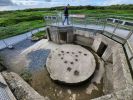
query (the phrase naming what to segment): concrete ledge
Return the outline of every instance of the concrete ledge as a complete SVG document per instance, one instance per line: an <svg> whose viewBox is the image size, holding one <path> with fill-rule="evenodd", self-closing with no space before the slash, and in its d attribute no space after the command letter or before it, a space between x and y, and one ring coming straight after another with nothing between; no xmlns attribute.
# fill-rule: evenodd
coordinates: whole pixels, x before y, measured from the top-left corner
<svg viewBox="0 0 133 100"><path fill-rule="evenodd" d="M9 88L4 78L3 77L0 72L0 83L3 84L6 86L4 89L5 89L7 95L6 96L10 98L10 100L16 100L16 99ZM0 100L3 99L3 98L0 97ZM1 87L0 87L1 88ZM0 92L1 92L1 91ZM2 93L1 93L2 94Z"/></svg>
<svg viewBox="0 0 133 100"><path fill-rule="evenodd" d="M17 99L18 100L45 100L45 98L44 97L39 95L34 89L23 80L20 76L15 73L11 72L2 72L2 74L7 82L9 86L13 92L15 96Z"/></svg>
<svg viewBox="0 0 133 100"><path fill-rule="evenodd" d="M129 68L126 58L122 45L118 44L116 45L112 48L113 54L113 78L114 86L114 90L119 91L117 90L125 89L127 87L133 86L133 82Z"/></svg>

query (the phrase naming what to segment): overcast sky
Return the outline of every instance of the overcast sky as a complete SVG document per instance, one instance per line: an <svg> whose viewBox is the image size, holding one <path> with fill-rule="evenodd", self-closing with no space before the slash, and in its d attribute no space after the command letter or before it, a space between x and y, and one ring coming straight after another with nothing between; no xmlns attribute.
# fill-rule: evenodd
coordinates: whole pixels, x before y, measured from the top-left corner
<svg viewBox="0 0 133 100"><path fill-rule="evenodd" d="M20 8L20 9L24 7L25 8L37 8L48 7L59 6L68 5L66 4L75 5L93 5L104 6L108 5L121 4L133 4L133 0L0 0L0 10L2 10L2 8L8 8L7 6L13 7L13 6L17 7L16 6Z"/></svg>

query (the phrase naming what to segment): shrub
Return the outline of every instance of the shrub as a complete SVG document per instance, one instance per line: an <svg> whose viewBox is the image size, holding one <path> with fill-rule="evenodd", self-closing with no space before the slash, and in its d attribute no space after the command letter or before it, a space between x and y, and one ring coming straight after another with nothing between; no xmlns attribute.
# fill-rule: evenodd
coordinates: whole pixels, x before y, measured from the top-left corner
<svg viewBox="0 0 133 100"><path fill-rule="evenodd" d="M28 70L24 70L20 75L27 83L31 84L32 79L32 75Z"/></svg>

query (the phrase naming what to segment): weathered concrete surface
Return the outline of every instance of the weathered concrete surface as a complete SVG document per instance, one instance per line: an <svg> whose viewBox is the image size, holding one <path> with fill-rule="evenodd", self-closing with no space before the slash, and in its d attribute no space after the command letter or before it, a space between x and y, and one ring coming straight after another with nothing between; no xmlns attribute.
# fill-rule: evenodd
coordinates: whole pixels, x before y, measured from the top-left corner
<svg viewBox="0 0 133 100"><path fill-rule="evenodd" d="M95 30L91 30L87 29L89 30L82 28L75 28L75 31L74 32L76 40L75 40L77 44L78 44L90 47L91 48L96 52L97 52L101 43L102 42L106 44L107 46L106 50L105 51L102 56L102 58L104 61L108 61L109 58L112 54L112 50L111 48L116 44L117 44L116 42L110 39L105 36L100 34L100 31Z"/></svg>
<svg viewBox="0 0 133 100"><path fill-rule="evenodd" d="M92 99L90 100L118 100L113 94L109 94L98 98ZM126 99L121 99L124 100Z"/></svg>
<svg viewBox="0 0 133 100"><path fill-rule="evenodd" d="M49 31L49 33L47 32L48 35L47 35L49 39L52 39L50 40L56 43L61 43L61 44L65 43L69 43L73 42L73 36L74 38L73 33L73 27L69 26L65 27L67 26L57 27L59 26L50 26L52 27L48 27Z"/></svg>
<svg viewBox="0 0 133 100"><path fill-rule="evenodd" d="M125 53L124 53L122 45L118 44L116 45L112 48L113 54L113 78L114 90L117 91L123 89L125 89L127 87L133 86L133 82L129 68L126 58Z"/></svg>
<svg viewBox="0 0 133 100"><path fill-rule="evenodd" d="M103 92L106 94L112 93L114 91L113 88L113 64L111 63L105 63L105 72L103 76Z"/></svg>
<svg viewBox="0 0 133 100"><path fill-rule="evenodd" d="M92 78L91 82L94 83L100 84L102 79L105 72L105 68L103 67L105 67L105 63L104 62L98 55L94 53L97 60L96 64L97 63L96 67L97 66L95 71L93 79Z"/></svg>
<svg viewBox="0 0 133 100"><path fill-rule="evenodd" d="M96 37L94 37L96 39L98 38L99 40L99 42L101 41L106 44L107 46L106 50L104 51L104 53L103 53L102 58L106 62L107 61L108 62L109 59L112 54L112 48L114 45L118 43L112 40L110 38L108 38L106 36L99 34L96 35ZM95 42L94 45L96 45ZM98 41L97 42L99 44ZM100 40L101 39L101 40Z"/></svg>
<svg viewBox="0 0 133 100"><path fill-rule="evenodd" d="M92 48L95 52L97 52L102 41L102 39L97 37L98 38L95 38L93 43Z"/></svg>
<svg viewBox="0 0 133 100"><path fill-rule="evenodd" d="M131 88L127 88L116 92L112 92L112 93L98 98L92 99L93 100L133 100L133 87L129 87Z"/></svg>
<svg viewBox="0 0 133 100"><path fill-rule="evenodd" d="M88 37L79 35L75 35L75 39L74 42L80 45L86 46L91 48L92 45L94 40L92 37Z"/></svg>
<svg viewBox="0 0 133 100"><path fill-rule="evenodd" d="M16 100L16 99L9 88L5 80L1 74L0 72L0 83L4 84L5 86L3 89L6 91L6 97L9 97L10 99L11 100ZM0 100L2 100L4 99L0 97ZM0 91L0 94L3 94L1 92L3 91ZM2 88L1 86L0 84L0 88Z"/></svg>
<svg viewBox="0 0 133 100"><path fill-rule="evenodd" d="M66 83L79 83L84 81L88 79L94 73L96 65L95 59L91 52L90 52L82 47L77 45L62 45L61 47L56 49L56 50L51 52L51 54L50 54L46 64L49 74L50 72L50 76L53 80L57 80Z"/></svg>
<svg viewBox="0 0 133 100"><path fill-rule="evenodd" d="M48 100L46 99L42 96L41 96L31 87L29 87L31 86L27 84L20 76L15 73L11 72L2 72L2 74L9 86L13 92L13 93L15 96L17 100Z"/></svg>

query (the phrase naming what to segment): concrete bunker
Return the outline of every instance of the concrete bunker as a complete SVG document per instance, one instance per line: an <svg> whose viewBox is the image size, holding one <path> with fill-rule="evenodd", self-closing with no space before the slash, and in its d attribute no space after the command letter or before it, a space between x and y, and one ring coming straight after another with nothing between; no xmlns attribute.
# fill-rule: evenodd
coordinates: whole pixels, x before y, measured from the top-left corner
<svg viewBox="0 0 133 100"><path fill-rule="evenodd" d="M48 72L44 66L42 67L46 70L40 70L38 75L34 72L37 76L35 76L33 88L39 92L43 97L41 96L22 80L19 76L14 73L4 72L2 74L6 80L9 86L13 91L18 100L22 99L21 98L29 100L45 100L46 95L46 100L64 100L64 98L67 100L124 100L133 100L133 83L131 75L129 68L122 45L116 42L105 36L103 31L76 27L68 27L50 26L47 30L50 42L46 40L41 40L29 50L29 48L25 50L29 52L31 51L35 51L41 48L41 51L43 51L42 48L52 50L47 60L47 66ZM56 72L57 68L61 74L59 78ZM57 79L59 83L66 83L64 84L58 84L52 80L57 81ZM92 66L89 62L95 62ZM70 80L73 76L75 80ZM83 74L85 71L87 74ZM90 71L92 74L88 74ZM83 84L77 84L81 82ZM64 35L63 37L60 35ZM51 77L49 76L51 73ZM53 69L56 68L56 70ZM62 33L64 34L59 34ZM40 44L42 45L37 45ZM40 53L43 54L45 53Z"/></svg>
<svg viewBox="0 0 133 100"><path fill-rule="evenodd" d="M129 92L133 91L133 84L131 75L126 58L122 45L117 42L112 40L108 37L105 36L100 33L104 32L100 30L86 29L87 28L70 27L70 25L68 30L68 27L53 26L49 26L51 27L48 27L51 32L54 32L50 34L55 36L56 35L60 33L58 31L57 34L55 30L61 31L65 29L67 29L67 40L65 43L58 42L58 43L71 45L79 45L87 49L92 52L96 59L96 62L97 66L93 74L94 78L93 76L90 81L95 83L100 83L101 79L103 83L103 89L104 95L101 95L101 97L92 99L94 100L98 100L109 99L109 98L115 100L113 99L129 98L133 98L130 94L124 95L125 96L122 95L123 91L127 91L127 93L131 93ZM73 66L75 63L80 62L79 58L81 57L78 55L82 54L86 57L89 55L85 53L80 50L76 54L74 51L70 52L66 52L66 54L74 54L76 58L74 60L76 61L72 61L72 63L66 60L64 62L65 64L69 64ZM81 74L79 70L74 70L73 75L78 76ZM66 71L70 72L74 69L70 66L66 66ZM60 38L56 38L56 41L60 41ZM65 54L65 51L64 50L60 51L64 54ZM62 57L60 59L64 60L66 58ZM51 41L55 42L54 39ZM96 76L101 76L99 77L94 77ZM69 35L68 33L69 31L70 33ZM64 37L66 36L65 34ZM71 29L71 33L70 31ZM104 72L103 70L104 68ZM130 90L129 88L130 86Z"/></svg>

